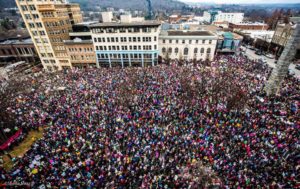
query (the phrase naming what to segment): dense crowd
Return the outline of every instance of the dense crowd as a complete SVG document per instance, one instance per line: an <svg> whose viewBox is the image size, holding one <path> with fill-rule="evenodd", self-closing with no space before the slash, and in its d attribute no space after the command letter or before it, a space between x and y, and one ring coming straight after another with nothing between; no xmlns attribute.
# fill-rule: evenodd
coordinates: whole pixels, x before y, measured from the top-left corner
<svg viewBox="0 0 300 189"><path fill-rule="evenodd" d="M185 62L180 66L175 62L165 65L143 68L74 70L28 78L24 83L30 83L31 87L26 92L17 95L8 111L18 116L18 127L26 129L31 128L44 127L44 138L38 140L10 172L0 170L1 181L32 182L35 187L56 187L65 186L72 188L198 188L192 177L184 177L183 172L197 162L201 162L212 169L222 180L222 188L294 188L299 187L300 150L299 139L300 120L299 116L300 82L295 78L287 78L283 83L282 89L277 96L267 97L262 91L271 70L265 65L252 61L240 56L218 56L214 62L203 64L193 64Z"/></svg>

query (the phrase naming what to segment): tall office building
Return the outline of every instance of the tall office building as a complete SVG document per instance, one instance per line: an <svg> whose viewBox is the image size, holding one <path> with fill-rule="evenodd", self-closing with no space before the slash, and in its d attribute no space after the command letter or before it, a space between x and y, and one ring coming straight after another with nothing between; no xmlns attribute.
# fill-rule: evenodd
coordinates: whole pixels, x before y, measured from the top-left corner
<svg viewBox="0 0 300 189"><path fill-rule="evenodd" d="M82 17L79 5L77 4L70 4L63 0L16 0L17 5L19 9L26 26L30 34L40 58L43 65L46 70L51 71L61 70L62 69L71 68L72 66L67 50L64 44L64 40L69 40L70 38L69 34L72 30L72 25L77 23L82 22Z"/></svg>
<svg viewBox="0 0 300 189"><path fill-rule="evenodd" d="M138 66L142 67L151 66L157 65L159 52L158 47L158 40L160 29L160 23L156 21L145 21L139 17L135 18L131 17L131 15L122 15L120 22L109 22L93 24L90 25L91 33L96 53L97 67L117 67Z"/></svg>

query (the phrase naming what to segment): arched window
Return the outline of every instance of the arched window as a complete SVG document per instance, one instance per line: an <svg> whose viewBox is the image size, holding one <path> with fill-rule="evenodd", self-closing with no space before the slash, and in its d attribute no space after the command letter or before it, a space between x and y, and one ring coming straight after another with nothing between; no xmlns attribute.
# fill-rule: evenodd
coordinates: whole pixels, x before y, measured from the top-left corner
<svg viewBox="0 0 300 189"><path fill-rule="evenodd" d="M175 48L175 52L176 54L180 51L179 50L178 48Z"/></svg>
<svg viewBox="0 0 300 189"><path fill-rule="evenodd" d="M198 48L195 48L194 50L194 54L197 54L198 52Z"/></svg>
<svg viewBox="0 0 300 189"><path fill-rule="evenodd" d="M201 48L201 53L204 53L205 49L204 51L204 48Z"/></svg>
<svg viewBox="0 0 300 189"><path fill-rule="evenodd" d="M208 54L211 53L211 48L208 48L207 51Z"/></svg>
<svg viewBox="0 0 300 189"><path fill-rule="evenodd" d="M172 48L169 48L168 51L170 53L172 53Z"/></svg>
<svg viewBox="0 0 300 189"><path fill-rule="evenodd" d="M162 48L162 53L166 53L166 48L164 48L166 47Z"/></svg>
<svg viewBox="0 0 300 189"><path fill-rule="evenodd" d="M184 55L188 55L188 50L189 52L188 48L185 48L184 51Z"/></svg>

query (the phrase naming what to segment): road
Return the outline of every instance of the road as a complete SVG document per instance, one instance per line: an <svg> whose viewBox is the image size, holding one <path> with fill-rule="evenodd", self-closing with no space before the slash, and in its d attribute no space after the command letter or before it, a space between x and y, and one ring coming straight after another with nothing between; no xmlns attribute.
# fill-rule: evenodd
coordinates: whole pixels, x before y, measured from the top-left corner
<svg viewBox="0 0 300 189"><path fill-rule="evenodd" d="M256 55L254 50L248 49L244 48L246 47L242 47L243 50L245 50L245 55L247 55L250 59L254 60L256 59L260 59L262 58L266 60L268 65L273 68L277 67L276 66L275 61L275 59L271 59L266 57L263 55ZM300 77L300 70L295 69L295 65L293 64L291 64L289 68L291 71L295 72L295 76L298 77Z"/></svg>

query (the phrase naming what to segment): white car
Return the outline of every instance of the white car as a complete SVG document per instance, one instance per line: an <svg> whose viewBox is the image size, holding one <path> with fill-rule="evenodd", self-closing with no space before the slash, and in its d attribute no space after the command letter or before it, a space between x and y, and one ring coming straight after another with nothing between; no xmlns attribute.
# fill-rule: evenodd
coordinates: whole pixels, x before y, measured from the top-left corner
<svg viewBox="0 0 300 189"><path fill-rule="evenodd" d="M270 59L274 59L276 57L274 55L270 54L266 54L265 56Z"/></svg>

